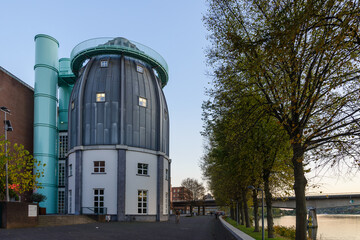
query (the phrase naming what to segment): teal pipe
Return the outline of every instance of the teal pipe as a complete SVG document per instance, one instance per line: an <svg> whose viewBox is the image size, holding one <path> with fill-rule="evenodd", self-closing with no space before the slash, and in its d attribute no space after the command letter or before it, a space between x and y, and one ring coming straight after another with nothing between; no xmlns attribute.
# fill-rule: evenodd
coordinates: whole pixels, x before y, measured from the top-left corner
<svg viewBox="0 0 360 240"><path fill-rule="evenodd" d="M73 86L74 85L70 85L65 82L60 82L59 80L59 116L58 127L59 131L67 131L68 129L68 111L70 98ZM59 61L59 71L62 76L72 75L71 69L70 66L70 59L68 58L61 58Z"/></svg>
<svg viewBox="0 0 360 240"><path fill-rule="evenodd" d="M35 75L34 104L34 145L33 154L36 159L43 164L47 164L43 167L35 166L35 170L43 171L44 176L37 179L42 187L35 190L39 193L44 194L47 198L44 202L40 203L40 207L45 207L48 214L53 214L57 213L57 168L58 158L56 150L58 137L57 120L57 95L58 73L58 50L59 44L57 40L50 36L41 34L35 36L35 67L34 65Z"/></svg>

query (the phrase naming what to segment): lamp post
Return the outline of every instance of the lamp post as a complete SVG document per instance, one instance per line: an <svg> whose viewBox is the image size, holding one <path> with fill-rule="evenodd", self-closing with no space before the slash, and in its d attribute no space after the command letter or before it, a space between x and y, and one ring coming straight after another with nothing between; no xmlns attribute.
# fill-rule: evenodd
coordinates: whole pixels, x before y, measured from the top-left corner
<svg viewBox="0 0 360 240"><path fill-rule="evenodd" d="M13 131L10 120L7 120L7 114L10 114L10 110L4 106L0 107L0 108L0 109L3 113L4 112L5 117L4 118L4 122L5 140L5 150L6 164L5 169L6 167L6 201L9 202L10 200L9 195L8 178L8 171L7 146L7 131Z"/></svg>
<svg viewBox="0 0 360 240"><path fill-rule="evenodd" d="M253 186L248 186L249 189L261 191L262 195L262 240L265 240L264 222L264 201L263 190L260 188L256 188Z"/></svg>

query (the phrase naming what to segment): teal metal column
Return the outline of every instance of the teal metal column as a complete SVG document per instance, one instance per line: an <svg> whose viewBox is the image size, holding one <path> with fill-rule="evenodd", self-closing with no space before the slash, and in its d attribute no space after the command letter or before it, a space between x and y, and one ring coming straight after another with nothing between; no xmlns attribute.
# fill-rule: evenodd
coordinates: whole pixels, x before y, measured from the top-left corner
<svg viewBox="0 0 360 240"><path fill-rule="evenodd" d="M52 37L47 35L40 34L35 36L35 67L34 65L35 75L34 104L34 157L43 164L47 165L39 169L44 172L44 176L39 179L42 188L37 189L37 192L44 194L47 198L44 203L40 203L40 207L46 207L47 213L52 214L57 213L57 165L58 157L56 152L57 148L58 131L57 126L57 94L58 72L58 50L59 44L57 40ZM37 165L35 168L39 168Z"/></svg>
<svg viewBox="0 0 360 240"><path fill-rule="evenodd" d="M67 131L68 129L68 111L70 98L73 86L73 85L69 84L67 80L72 78L73 74L70 67L70 59L68 58L61 58L59 61L59 84L58 82L59 88L59 114L58 127L59 131Z"/></svg>

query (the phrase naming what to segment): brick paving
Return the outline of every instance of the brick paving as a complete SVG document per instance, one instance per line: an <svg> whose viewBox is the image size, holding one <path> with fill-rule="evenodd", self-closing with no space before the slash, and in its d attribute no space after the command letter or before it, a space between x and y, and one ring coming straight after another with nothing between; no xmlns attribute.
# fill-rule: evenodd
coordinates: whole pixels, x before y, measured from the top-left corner
<svg viewBox="0 0 360 240"><path fill-rule="evenodd" d="M40 240L56 240L79 239L84 239L88 240L95 239L99 240L108 239L147 240L174 240L178 239L185 240L232 240L236 239L222 226L221 221L213 216L181 217L179 224L176 225L174 215L168 222L153 222L149 223L143 222L121 222L99 223L84 224L63 226L43 227L15 229L0 229L0 240L29 240L33 239Z"/></svg>

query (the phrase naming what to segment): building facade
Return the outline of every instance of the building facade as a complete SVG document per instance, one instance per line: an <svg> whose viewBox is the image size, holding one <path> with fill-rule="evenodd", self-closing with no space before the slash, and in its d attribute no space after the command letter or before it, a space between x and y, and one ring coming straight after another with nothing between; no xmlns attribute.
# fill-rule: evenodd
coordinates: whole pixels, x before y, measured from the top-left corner
<svg viewBox="0 0 360 240"><path fill-rule="evenodd" d="M162 89L168 81L167 64L159 54L144 45L121 38L106 38L92 39L81 43L74 48L70 58L57 59L57 49L59 44L54 38L41 34L35 37L36 48L35 75L34 154L46 165L45 176L41 181L44 187L38 190L49 198L44 204L50 213L87 214L106 214L116 221L162 221L168 219L170 198L169 120L168 109Z"/></svg>
<svg viewBox="0 0 360 240"><path fill-rule="evenodd" d="M193 199L193 195L192 193L188 188L184 187L173 187L171 188L172 196L172 201L176 202L177 201L189 201Z"/></svg>
<svg viewBox="0 0 360 240"><path fill-rule="evenodd" d="M12 144L16 143L24 145L25 149L29 151L32 155L33 149L33 124L34 104L33 100L34 96L34 89L9 72L5 69L0 66L0 107L4 106L10 110L10 114L7 115L7 119L10 120L13 127L13 132L8 132L8 139ZM4 113L0 111L0 122L3 127ZM4 131L0 131L0 135L4 135Z"/></svg>

